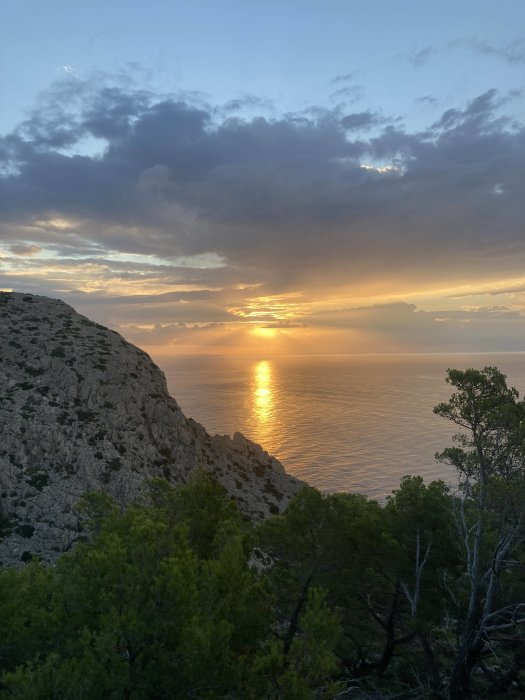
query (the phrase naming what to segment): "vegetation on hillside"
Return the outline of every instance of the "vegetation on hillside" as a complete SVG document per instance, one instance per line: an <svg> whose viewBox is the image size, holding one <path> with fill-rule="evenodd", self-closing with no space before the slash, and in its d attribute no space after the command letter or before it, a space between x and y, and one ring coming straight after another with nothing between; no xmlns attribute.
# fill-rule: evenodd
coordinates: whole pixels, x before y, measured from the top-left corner
<svg viewBox="0 0 525 700"><path fill-rule="evenodd" d="M449 371L448 380L456 392L434 411L457 424L461 432L439 458L455 465L460 486L453 494L442 481L425 484L420 476L406 476L384 506L355 494L322 494L311 488L301 490L286 511L255 527L246 522L219 486L200 473L186 486L176 490L160 479L151 483L149 501L121 512L108 497L96 493L83 500L87 526L84 539L52 569L34 561L21 569L0 572L0 697L33 700L198 699L419 698L523 698L525 655L525 406L495 367L482 370Z"/></svg>

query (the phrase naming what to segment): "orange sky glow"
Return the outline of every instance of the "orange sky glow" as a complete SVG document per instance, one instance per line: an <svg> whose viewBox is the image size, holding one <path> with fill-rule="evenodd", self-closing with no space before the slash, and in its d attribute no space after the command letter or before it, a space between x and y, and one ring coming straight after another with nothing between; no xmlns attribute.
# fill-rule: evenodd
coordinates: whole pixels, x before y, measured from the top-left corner
<svg viewBox="0 0 525 700"><path fill-rule="evenodd" d="M85 315L115 330L156 357L193 354L274 355L364 353L525 351L525 206L522 164L525 158L525 126L521 121L523 92L514 86L515 72L509 68L507 87L484 86L468 93L416 94L401 113L370 103L349 72L334 75L326 101L289 111L254 95L223 102L193 92L163 93L113 75L65 75L45 88L29 111L0 138L0 288L60 298Z"/></svg>

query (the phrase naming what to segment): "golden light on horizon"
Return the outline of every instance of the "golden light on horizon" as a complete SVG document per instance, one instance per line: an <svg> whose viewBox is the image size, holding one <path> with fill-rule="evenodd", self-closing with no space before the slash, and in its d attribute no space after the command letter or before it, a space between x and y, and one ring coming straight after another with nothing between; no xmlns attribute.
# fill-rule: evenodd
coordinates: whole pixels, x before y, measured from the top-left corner
<svg viewBox="0 0 525 700"><path fill-rule="evenodd" d="M254 412L259 423L264 425L270 419L273 408L273 385L272 366L270 362L265 360L257 362L254 367Z"/></svg>
<svg viewBox="0 0 525 700"><path fill-rule="evenodd" d="M247 297L243 306L233 306L228 308L228 312L238 317L255 323L289 321L303 315L303 291L284 294L268 296Z"/></svg>
<svg viewBox="0 0 525 700"><path fill-rule="evenodd" d="M252 333L262 338L269 338L267 339L274 338L277 334L277 329L273 328L263 327L257 327L252 329Z"/></svg>

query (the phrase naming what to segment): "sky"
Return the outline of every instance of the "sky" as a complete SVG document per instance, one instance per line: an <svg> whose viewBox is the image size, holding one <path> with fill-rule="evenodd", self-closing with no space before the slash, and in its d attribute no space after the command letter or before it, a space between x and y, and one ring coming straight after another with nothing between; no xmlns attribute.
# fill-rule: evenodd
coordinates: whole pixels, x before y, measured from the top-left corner
<svg viewBox="0 0 525 700"><path fill-rule="evenodd" d="M280 354L401 352L525 351L525 4L522 0L404 1L379 0L191 1L124 1L0 0L0 288L59 298L158 357L179 354Z"/></svg>

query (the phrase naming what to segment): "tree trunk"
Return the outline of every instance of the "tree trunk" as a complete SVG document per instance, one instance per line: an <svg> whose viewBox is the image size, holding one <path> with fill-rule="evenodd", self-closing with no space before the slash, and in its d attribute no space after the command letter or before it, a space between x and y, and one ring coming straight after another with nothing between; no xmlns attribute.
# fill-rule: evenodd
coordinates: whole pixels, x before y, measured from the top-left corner
<svg viewBox="0 0 525 700"><path fill-rule="evenodd" d="M310 586L312 579L312 575L309 575L303 585L299 598L292 614L287 632L284 638L283 650L284 656L287 656L294 638L297 632L299 617L306 603Z"/></svg>
<svg viewBox="0 0 525 700"><path fill-rule="evenodd" d="M449 696L450 700L467 700L472 698L471 683L471 672L478 660L483 649L483 642L477 641L473 644L465 643L458 654L452 673L449 685Z"/></svg>

